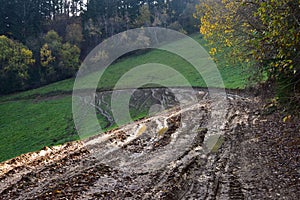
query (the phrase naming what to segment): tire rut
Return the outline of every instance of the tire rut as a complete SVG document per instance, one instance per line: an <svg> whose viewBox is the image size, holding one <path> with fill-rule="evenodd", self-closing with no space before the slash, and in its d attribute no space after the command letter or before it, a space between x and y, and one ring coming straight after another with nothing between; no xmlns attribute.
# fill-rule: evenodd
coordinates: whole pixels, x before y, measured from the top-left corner
<svg viewBox="0 0 300 200"><path fill-rule="evenodd" d="M277 155L272 148L276 143L267 140L266 134L269 130L276 130L271 128L261 130L268 122L266 118L260 115L259 101L253 97L248 98L227 94L228 107L218 140L210 152L207 152L207 139L213 135L215 124L219 125L220 118L213 119L214 123L210 124L211 117L220 117L224 115L212 115L211 102L206 92L200 94L206 98L180 109L176 107L149 118L138 121L84 141L84 146L77 143L71 143L60 148L33 153L0 164L0 199L145 199L179 199L220 200L243 199L279 199L296 200L300 177L295 174L295 170L288 165L296 162L297 156L290 158L285 167L284 173L279 171L285 155L281 152ZM148 95L137 94L136 99L148 99L149 96L164 103L167 97L161 98L148 91ZM284 180L276 186L271 180ZM286 176L285 172L290 172L294 175ZM278 124L268 123L274 127ZM273 164L276 168L269 170ZM164 97L167 93L161 93ZM184 123L181 128L180 123ZM273 170L277 174L272 174ZM292 187L283 187L288 185Z"/></svg>

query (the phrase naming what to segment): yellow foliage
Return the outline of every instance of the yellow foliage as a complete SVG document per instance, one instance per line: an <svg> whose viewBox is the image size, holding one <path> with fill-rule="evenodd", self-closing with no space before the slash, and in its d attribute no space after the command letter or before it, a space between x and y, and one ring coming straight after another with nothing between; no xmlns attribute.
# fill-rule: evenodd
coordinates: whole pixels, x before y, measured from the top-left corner
<svg viewBox="0 0 300 200"><path fill-rule="evenodd" d="M211 48L209 52L211 55L215 55L217 53L217 49L215 48Z"/></svg>
<svg viewBox="0 0 300 200"><path fill-rule="evenodd" d="M32 57L33 55L32 51L28 50L30 49L22 48L21 50L21 54L25 57L24 58L26 64L31 64L35 63L35 61Z"/></svg>
<svg viewBox="0 0 300 200"><path fill-rule="evenodd" d="M224 32L225 34L234 32L234 30L232 29L226 29Z"/></svg>
<svg viewBox="0 0 300 200"><path fill-rule="evenodd" d="M49 48L48 44L47 44L43 45L43 46L40 51L40 57L41 61L40 61L42 66L45 67L49 65L49 63L50 63L55 61L55 57L52 56L52 53L50 49Z"/></svg>
<svg viewBox="0 0 300 200"><path fill-rule="evenodd" d="M256 0L251 3L245 3L240 5L241 10L249 11L245 14L246 18L242 15L239 16L248 20L243 21L243 25L236 24L235 29L240 31L241 30L246 34L239 34L241 45L246 46L250 49L249 53L261 69L260 70L268 73L268 76L277 81L277 95L281 102L291 107L299 107L299 97L300 86L299 82L300 74L299 72L300 66L299 54L300 48L299 44L300 40L300 23L299 16L300 12L299 7L300 3L299 0L270 0L262 1ZM288 121L291 116L287 116L282 120ZM250 30L247 32L242 30Z"/></svg>
<svg viewBox="0 0 300 200"><path fill-rule="evenodd" d="M27 47L20 43L16 41L12 40L5 36L0 36L0 62L1 64L0 69L0 73L4 82L7 81L14 82L14 81L18 82L16 88L17 86L19 90L23 85L25 80L29 77L28 72L29 66L30 68L35 61L32 56L33 56L33 53ZM4 86L0 86L0 91L2 88Z"/></svg>
<svg viewBox="0 0 300 200"><path fill-rule="evenodd" d="M211 55L215 55L216 51L215 47L218 47L218 52L222 52L223 47L230 47L230 52L225 52L229 61L247 62L254 61L261 64L265 61L271 65L263 67L277 68L280 71L288 72L295 74L295 68L296 64L294 60L298 62L298 66L300 66L297 57L300 57L297 53L300 49L299 45L300 37L300 22L296 17L299 13L299 0L273 0L263 1L255 0L250 2L240 0L236 1L232 0L223 0L219 1L211 0L202 0L196 8L197 10L196 15L201 21L200 32L208 42ZM268 62L271 60L276 60L273 62Z"/></svg>

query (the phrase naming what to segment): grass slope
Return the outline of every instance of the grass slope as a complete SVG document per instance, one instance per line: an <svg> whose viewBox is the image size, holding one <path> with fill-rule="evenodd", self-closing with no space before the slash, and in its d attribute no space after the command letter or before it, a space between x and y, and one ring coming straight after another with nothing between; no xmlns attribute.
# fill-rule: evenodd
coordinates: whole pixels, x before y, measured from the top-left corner
<svg viewBox="0 0 300 200"><path fill-rule="evenodd" d="M0 162L27 152L38 150L46 146L58 145L66 142L79 139L76 133L72 119L72 99L71 95L73 87L74 79L68 79L40 88L15 94L4 96L0 98L0 135L1 139L0 144ZM187 78L193 86L205 87L204 81L200 79L195 71L184 59L167 52L159 50L153 50L144 54L130 57L122 59L108 68L99 83L99 88L112 88L122 75L131 69L139 65L147 63L159 63L171 66ZM243 68L241 65L231 66L227 66L225 61L218 62L218 67L223 79L226 88L244 88L246 83L247 75L243 73ZM205 44L198 34L192 37L203 45ZM136 116L143 117L145 113L136 113ZM99 122L103 121L100 116Z"/></svg>

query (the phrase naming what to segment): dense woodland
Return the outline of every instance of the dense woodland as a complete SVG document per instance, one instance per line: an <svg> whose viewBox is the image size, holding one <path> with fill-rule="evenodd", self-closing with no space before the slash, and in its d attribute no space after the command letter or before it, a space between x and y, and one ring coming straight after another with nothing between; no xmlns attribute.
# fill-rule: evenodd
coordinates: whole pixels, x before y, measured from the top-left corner
<svg viewBox="0 0 300 200"><path fill-rule="evenodd" d="M191 33L198 30L197 21L193 16L197 0L146 0L142 1L130 0L91 0L87 1L79 0L0 0L1 5L0 12L0 94L4 94L29 89L74 76L81 62L88 53L103 40L115 34L129 29L147 26L159 26L173 29L186 33Z"/></svg>
<svg viewBox="0 0 300 200"><path fill-rule="evenodd" d="M189 34L195 32L200 32L208 43L211 55L214 56L220 53L225 54L228 62L239 62L249 66L255 83L268 79L276 85L278 101L298 107L300 99L300 0L146 0L140 1L130 0L11 0L1 0L0 17L0 95L36 87L74 76L81 62L91 49L105 39L115 34L129 29L146 26L157 26L169 28Z"/></svg>

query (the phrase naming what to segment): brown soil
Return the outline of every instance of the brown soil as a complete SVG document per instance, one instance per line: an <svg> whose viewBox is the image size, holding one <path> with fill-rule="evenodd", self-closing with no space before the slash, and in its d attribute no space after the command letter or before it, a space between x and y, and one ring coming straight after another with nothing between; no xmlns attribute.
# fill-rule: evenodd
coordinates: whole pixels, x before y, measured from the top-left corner
<svg viewBox="0 0 300 200"><path fill-rule="evenodd" d="M283 123L283 115L269 108L263 99L247 95L228 94L229 107L226 116L226 123L222 130L220 148L215 148L207 154L205 142L212 130L209 122L211 119L211 103L209 99L204 99L195 104L188 106L185 110L173 109L150 118L142 120L96 137L80 142L69 143L58 147L45 148L41 151L23 155L0 164L0 199L168 199L277 199L298 200L300 196L300 121L293 117ZM180 126L183 114L187 117L189 123Z"/></svg>

